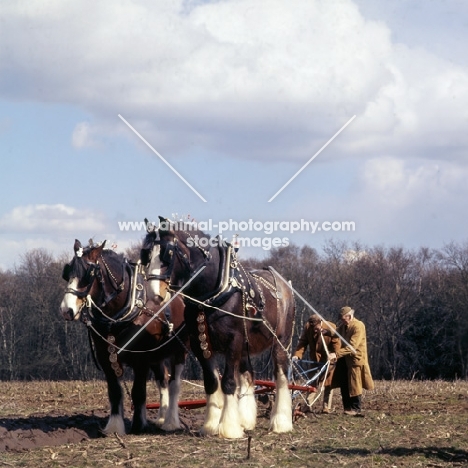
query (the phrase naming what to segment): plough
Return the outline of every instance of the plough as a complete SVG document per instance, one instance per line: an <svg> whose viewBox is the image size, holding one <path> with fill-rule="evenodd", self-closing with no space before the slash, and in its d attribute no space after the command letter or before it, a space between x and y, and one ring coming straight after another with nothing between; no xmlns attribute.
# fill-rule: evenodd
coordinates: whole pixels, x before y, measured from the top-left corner
<svg viewBox="0 0 468 468"><path fill-rule="evenodd" d="M255 380L254 382L256 386L255 393L257 395L259 395L271 392L275 389L275 382L270 381L266 380ZM196 400L181 400L178 404L179 408L188 409L193 409L200 408L206 406L206 399L198 399ZM294 392L300 392L311 393L316 392L316 387L309 385L300 385L292 383L288 385L288 388ZM161 403L149 403L145 406L149 409L159 409Z"/></svg>

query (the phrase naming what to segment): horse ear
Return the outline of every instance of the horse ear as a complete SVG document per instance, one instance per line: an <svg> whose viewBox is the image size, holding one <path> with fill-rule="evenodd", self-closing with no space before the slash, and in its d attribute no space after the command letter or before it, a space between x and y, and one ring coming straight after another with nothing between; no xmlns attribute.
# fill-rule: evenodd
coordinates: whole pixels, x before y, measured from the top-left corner
<svg viewBox="0 0 468 468"><path fill-rule="evenodd" d="M170 222L167 218L166 218L159 216L160 222L159 228L158 228L160 232L165 232L163 233L170 232L171 229Z"/></svg>
<svg viewBox="0 0 468 468"><path fill-rule="evenodd" d="M80 241L77 239L75 239L74 248L75 256L80 257L83 255L83 248Z"/></svg>
<svg viewBox="0 0 468 468"><path fill-rule="evenodd" d="M91 261L95 263L100 255L101 255L103 250L106 243L106 240L105 240L97 247L92 249L89 253L88 257Z"/></svg>
<svg viewBox="0 0 468 468"><path fill-rule="evenodd" d="M154 223L150 223L148 219L146 217L144 220L146 227L147 232L150 233L155 231L155 227Z"/></svg>

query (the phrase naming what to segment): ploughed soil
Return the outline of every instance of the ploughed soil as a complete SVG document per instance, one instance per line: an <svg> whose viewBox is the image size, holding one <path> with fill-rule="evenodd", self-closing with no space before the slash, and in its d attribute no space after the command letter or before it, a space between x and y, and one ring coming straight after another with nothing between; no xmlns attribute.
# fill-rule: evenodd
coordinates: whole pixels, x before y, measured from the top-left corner
<svg viewBox="0 0 468 468"><path fill-rule="evenodd" d="M468 466L468 382L416 381L376 382L376 389L363 395L363 417L352 417L344 415L341 408L339 390L335 390L334 402L335 410L331 415L321 414L318 405L310 412L296 414L293 433L280 435L268 433L269 398L258 401L258 426L241 440L225 440L214 437L200 437L198 431L203 421L203 409L181 409L182 430L167 434L152 423L144 434L120 436L114 435L104 437L100 429L105 426L109 412L106 386L104 381L74 382L0 382L0 466L73 466L181 467L190 466L220 467L238 465L259 467L287 466L308 467L335 466L358 467L457 467ZM182 399L193 400L205 397L199 382L183 382ZM149 382L148 402L156 402L159 398L154 384ZM126 425L130 428L131 406L126 396ZM152 409L147 412L150 419L155 417L157 411Z"/></svg>

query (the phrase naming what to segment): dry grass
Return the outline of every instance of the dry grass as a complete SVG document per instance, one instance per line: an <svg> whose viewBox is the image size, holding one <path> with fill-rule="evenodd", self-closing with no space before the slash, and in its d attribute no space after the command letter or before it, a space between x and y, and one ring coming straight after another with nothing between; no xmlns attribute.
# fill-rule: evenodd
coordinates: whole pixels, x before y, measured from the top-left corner
<svg viewBox="0 0 468 468"><path fill-rule="evenodd" d="M258 427L252 432L250 455L248 459L248 438L232 441L215 438L200 438L197 433L204 409L182 411L182 418L188 429L172 434L163 434L156 431L139 436L129 435L124 437L90 438L78 443L64 443L47 446L39 445L20 452L7 451L0 454L0 466L51 466L84 467L88 466L159 467L222 467L237 464L247 467L311 467L332 466L355 467L455 467L468 466L468 437L466 430L468 407L468 382L402 382L376 382L376 391L365 394L364 407L366 418L350 418L341 414L339 394L335 396L336 413L330 415L310 414L296 422L293 433L285 435L270 434L267 430L268 424L263 407L259 406ZM0 429L13 421L27 435L27 420L52 417L51 421L78 417L94 424L103 421L107 413L107 395L105 383L100 381L86 382L3 382L0 397ZM184 399L201 398L202 389L185 383L182 394ZM151 385L149 401L157 401L157 391ZM126 414L130 416L130 409L127 405Z"/></svg>

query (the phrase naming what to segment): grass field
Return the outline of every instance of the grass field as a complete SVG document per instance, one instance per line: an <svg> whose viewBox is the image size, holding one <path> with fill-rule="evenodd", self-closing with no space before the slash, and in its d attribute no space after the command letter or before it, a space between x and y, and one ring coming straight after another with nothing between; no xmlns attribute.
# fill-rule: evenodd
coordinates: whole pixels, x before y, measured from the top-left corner
<svg viewBox="0 0 468 468"><path fill-rule="evenodd" d="M230 441L213 437L203 438L197 434L202 421L204 409L182 410L181 417L186 429L170 434L161 433L156 427L151 427L147 434L100 437L99 426L104 426L108 412L106 383L99 381L85 382L1 382L0 399L0 466L40 466L73 467L97 466L150 467L221 467L237 465L248 467L455 467L468 466L468 382L416 381L376 382L376 390L365 394L363 405L365 417L360 418L342 415L339 391L335 391L334 403L337 411L329 415L309 413L295 421L293 433L284 435L269 434L267 430L268 422L265 406L259 402L259 416L257 426L245 439ZM203 392L199 386L186 382L183 387L182 399L203 398ZM149 401L157 401L157 392L153 384L149 384ZM126 402L126 416L130 419L131 407L127 397ZM155 414L151 409L150 417Z"/></svg>

